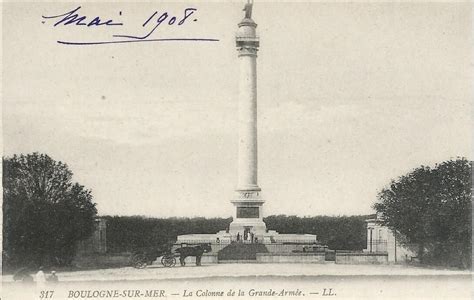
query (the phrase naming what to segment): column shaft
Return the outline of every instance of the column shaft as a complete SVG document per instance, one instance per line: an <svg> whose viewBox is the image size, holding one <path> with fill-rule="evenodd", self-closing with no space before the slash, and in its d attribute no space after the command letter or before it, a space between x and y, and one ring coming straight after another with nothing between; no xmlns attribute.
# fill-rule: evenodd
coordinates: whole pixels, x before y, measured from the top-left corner
<svg viewBox="0 0 474 300"><path fill-rule="evenodd" d="M258 159L257 136L257 88L256 59L256 55L247 54L247 55L239 55L240 65L239 109L239 140L238 185L238 189L243 190L259 190L257 180Z"/></svg>

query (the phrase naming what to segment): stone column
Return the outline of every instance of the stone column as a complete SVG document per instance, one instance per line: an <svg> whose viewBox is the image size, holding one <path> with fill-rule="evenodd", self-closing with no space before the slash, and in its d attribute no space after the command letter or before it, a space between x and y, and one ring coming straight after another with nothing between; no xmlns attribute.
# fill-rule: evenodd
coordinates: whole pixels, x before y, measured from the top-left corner
<svg viewBox="0 0 474 300"><path fill-rule="evenodd" d="M256 29L257 25L250 17L249 12L244 19L238 24L239 27L236 38L236 45L238 53L240 69L239 82L239 135L238 158L238 181L235 198L231 201L236 207L232 222L229 227L230 233L234 236L238 233L242 234L247 227L262 241L267 228L263 220L262 205L264 201L261 195L257 180L258 159L257 154L257 82L256 61L259 44L259 40L256 34Z"/></svg>
<svg viewBox="0 0 474 300"><path fill-rule="evenodd" d="M239 146L238 151L238 190L247 190L259 191L257 180L258 161L257 136L257 83L256 62L258 46L258 41L255 30L256 24L250 19L244 19L239 25L239 30L237 38L237 43L240 69L239 92Z"/></svg>

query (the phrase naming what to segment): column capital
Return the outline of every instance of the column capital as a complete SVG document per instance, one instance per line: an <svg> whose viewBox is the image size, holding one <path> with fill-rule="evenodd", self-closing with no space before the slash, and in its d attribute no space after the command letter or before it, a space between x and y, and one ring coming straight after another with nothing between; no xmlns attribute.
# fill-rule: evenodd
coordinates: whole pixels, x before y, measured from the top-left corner
<svg viewBox="0 0 474 300"><path fill-rule="evenodd" d="M258 49L257 47L242 47L238 48L238 55L239 57L244 56L248 56L257 57L257 53Z"/></svg>

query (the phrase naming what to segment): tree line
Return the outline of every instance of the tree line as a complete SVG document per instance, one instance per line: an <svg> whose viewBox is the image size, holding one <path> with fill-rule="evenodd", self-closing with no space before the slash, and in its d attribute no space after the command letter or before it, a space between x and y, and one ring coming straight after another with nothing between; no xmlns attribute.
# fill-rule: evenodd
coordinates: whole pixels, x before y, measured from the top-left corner
<svg viewBox="0 0 474 300"><path fill-rule="evenodd" d="M375 217L372 215L341 216L325 216L303 217L279 215L264 218L267 228L282 233L313 234L317 235L317 241L324 245L327 245L329 249L338 250L361 250L367 247L367 237L366 220Z"/></svg>
<svg viewBox="0 0 474 300"><path fill-rule="evenodd" d="M150 218L139 216L105 216L107 223L107 247L110 252L129 252L161 246L175 242L177 235L199 233L216 233L221 230L226 230L233 218ZM304 217L279 215L263 218L269 230L275 230L281 233L299 233L316 234L319 241L332 249L345 250L363 250L366 245L366 225L365 220L371 216L326 216Z"/></svg>
<svg viewBox="0 0 474 300"><path fill-rule="evenodd" d="M177 235L199 233L215 233L221 230L225 230L233 219L231 218L177 218L151 218L140 216L103 216L107 221L107 246L108 252L116 253L127 252L133 252L140 250L158 248L175 242Z"/></svg>

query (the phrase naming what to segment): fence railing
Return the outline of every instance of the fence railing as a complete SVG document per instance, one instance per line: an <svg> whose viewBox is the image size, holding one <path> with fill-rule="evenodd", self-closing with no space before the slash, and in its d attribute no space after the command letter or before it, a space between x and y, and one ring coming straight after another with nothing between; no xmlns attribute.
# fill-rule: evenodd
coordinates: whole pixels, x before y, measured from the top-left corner
<svg viewBox="0 0 474 300"><path fill-rule="evenodd" d="M369 240L367 247L367 251L370 252L386 252L387 250L387 241L385 240Z"/></svg>

